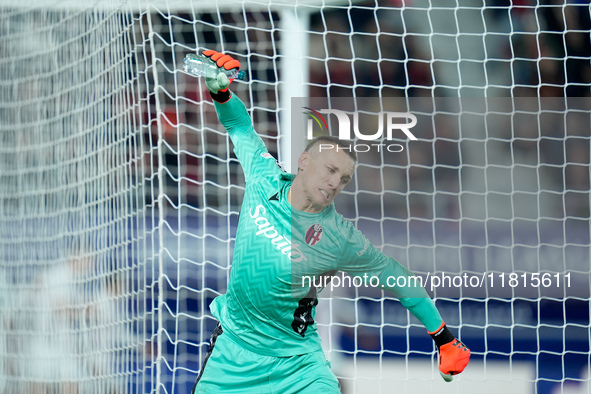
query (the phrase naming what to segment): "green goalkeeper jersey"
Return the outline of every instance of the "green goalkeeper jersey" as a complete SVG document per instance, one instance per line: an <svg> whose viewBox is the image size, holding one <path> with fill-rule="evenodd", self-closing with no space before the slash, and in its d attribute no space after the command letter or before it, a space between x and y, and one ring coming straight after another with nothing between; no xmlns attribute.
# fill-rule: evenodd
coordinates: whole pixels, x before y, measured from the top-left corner
<svg viewBox="0 0 591 394"><path fill-rule="evenodd" d="M288 201L288 192L294 176L284 172L267 150L261 138L257 135L244 105L234 94L226 103L214 102L219 119L228 132L234 145L234 151L244 170L246 185L237 231L230 277L226 294L217 297L210 306L212 313L220 322L224 330L233 341L247 349L258 354L281 357L303 354L322 349L315 322L315 309L318 289L310 278L321 278L341 270L355 277L374 278L382 288L390 290L426 327L428 331L435 331L442 325L442 319L423 288L415 284L397 288L404 281L387 278L409 277L413 274L397 262L379 251L349 222L336 212L333 204L315 215L293 209Z"/></svg>

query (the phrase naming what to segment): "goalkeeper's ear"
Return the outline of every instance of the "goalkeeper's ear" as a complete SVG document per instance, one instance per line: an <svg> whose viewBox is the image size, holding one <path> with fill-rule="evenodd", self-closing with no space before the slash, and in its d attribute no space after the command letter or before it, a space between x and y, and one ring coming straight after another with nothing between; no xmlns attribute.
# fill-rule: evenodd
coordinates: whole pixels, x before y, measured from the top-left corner
<svg viewBox="0 0 591 394"><path fill-rule="evenodd" d="M453 375L461 373L467 365L471 354L469 348L465 346L462 342L457 339L444 323L437 331L429 333L433 339L438 349L438 366L443 379L449 382L453 379Z"/></svg>

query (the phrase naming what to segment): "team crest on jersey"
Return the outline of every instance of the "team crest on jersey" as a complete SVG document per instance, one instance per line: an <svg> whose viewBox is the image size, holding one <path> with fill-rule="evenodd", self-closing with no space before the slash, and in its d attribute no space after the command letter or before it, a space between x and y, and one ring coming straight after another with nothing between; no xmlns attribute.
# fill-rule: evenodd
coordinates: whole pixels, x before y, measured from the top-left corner
<svg viewBox="0 0 591 394"><path fill-rule="evenodd" d="M313 246L318 243L321 239L323 234L323 229L322 225L317 223L317 224L312 225L307 231L305 237L305 241L309 246Z"/></svg>

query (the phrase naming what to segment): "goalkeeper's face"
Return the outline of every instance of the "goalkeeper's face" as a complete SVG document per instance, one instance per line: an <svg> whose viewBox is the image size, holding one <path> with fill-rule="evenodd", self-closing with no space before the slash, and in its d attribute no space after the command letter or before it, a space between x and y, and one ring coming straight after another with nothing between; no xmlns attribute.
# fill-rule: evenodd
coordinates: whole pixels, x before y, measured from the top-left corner
<svg viewBox="0 0 591 394"><path fill-rule="evenodd" d="M337 145L330 146L326 144L320 144L307 152L303 152L299 161L299 171L297 177L300 178L297 184L301 188L300 192L305 199L307 204L307 211L314 213L320 212L334 201L334 199L352 179L355 168L355 161L342 149L337 149Z"/></svg>

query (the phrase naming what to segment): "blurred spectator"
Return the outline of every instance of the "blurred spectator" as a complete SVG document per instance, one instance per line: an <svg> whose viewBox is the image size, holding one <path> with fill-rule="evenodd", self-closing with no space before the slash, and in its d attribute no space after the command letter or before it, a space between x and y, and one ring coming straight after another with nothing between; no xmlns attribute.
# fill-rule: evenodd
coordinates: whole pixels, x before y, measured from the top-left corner
<svg viewBox="0 0 591 394"><path fill-rule="evenodd" d="M83 331L85 310L89 297L87 285L93 269L93 261L85 249L75 247L67 260L40 271L35 282L36 292L31 294L30 307L37 311L34 323L29 329L36 330L28 345L27 365L22 365L24 375L30 383L29 392L32 394L58 392L64 394L80 394L79 383L87 378L86 365L82 362L81 351L84 341L85 329Z"/></svg>
<svg viewBox="0 0 591 394"><path fill-rule="evenodd" d="M87 313L88 339L85 343L86 347L83 352L88 358L89 375L96 378L101 388L101 393L108 394L126 394L129 390L130 382L125 375L137 368L138 360L146 354L145 350L151 347L144 346L143 339L138 334L137 328L131 322L134 313L127 303L131 291L125 273L113 272L98 285Z"/></svg>

